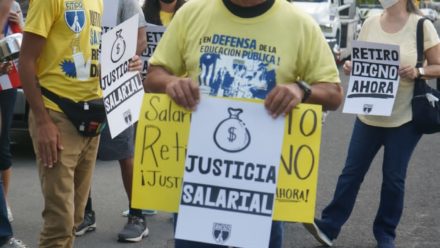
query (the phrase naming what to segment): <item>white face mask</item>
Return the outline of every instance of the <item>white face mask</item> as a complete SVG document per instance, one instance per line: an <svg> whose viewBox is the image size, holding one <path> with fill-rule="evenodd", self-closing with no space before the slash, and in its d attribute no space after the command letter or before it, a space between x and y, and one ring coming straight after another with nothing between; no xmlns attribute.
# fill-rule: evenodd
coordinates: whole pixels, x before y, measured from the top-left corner
<svg viewBox="0 0 440 248"><path fill-rule="evenodd" d="M399 0L379 0L379 1L384 9L388 8L398 3Z"/></svg>

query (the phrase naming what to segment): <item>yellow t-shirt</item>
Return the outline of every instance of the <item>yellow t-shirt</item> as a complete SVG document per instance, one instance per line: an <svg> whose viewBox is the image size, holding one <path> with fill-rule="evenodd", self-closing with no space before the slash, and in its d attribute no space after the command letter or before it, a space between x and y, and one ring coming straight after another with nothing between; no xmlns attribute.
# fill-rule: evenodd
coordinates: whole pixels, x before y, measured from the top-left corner
<svg viewBox="0 0 440 248"><path fill-rule="evenodd" d="M163 11L160 11L160 19L162 23L163 26L167 27L171 21L173 17L174 13L167 12Z"/></svg>
<svg viewBox="0 0 440 248"><path fill-rule="evenodd" d="M269 91L277 84L290 83L300 79L310 83L323 82L339 82L339 75L330 49L316 23L305 13L286 1L282 0L276 0L273 6L263 14L254 18L241 18L234 15L226 8L221 0L190 0L177 12L150 60L150 64L162 66L175 75L187 75L194 80L199 82L202 93L218 96L264 99Z"/></svg>
<svg viewBox="0 0 440 248"><path fill-rule="evenodd" d="M366 20L359 36L359 40L396 45L400 45L400 66L408 65L415 66L417 58L416 37L416 30L417 22L421 17L415 14L410 14L410 16L404 27L399 31L395 33L388 33L383 30L380 24L380 15L374 16ZM361 121L369 125L383 127L398 127L412 120L411 100L413 96L414 85L414 81L406 79L400 79L399 85L396 97L391 116L358 115ZM424 51L440 43L440 41L435 28L431 22L425 20L424 25Z"/></svg>
<svg viewBox="0 0 440 248"><path fill-rule="evenodd" d="M46 38L46 43L40 56L37 62L37 76L41 85L58 95L76 101L85 101L101 97L101 91L99 85L99 76L98 53L101 30L101 17L103 5L101 0L45 0L43 1L31 1L29 8L24 31L32 33ZM44 98L45 107L58 111L60 111L57 105Z"/></svg>

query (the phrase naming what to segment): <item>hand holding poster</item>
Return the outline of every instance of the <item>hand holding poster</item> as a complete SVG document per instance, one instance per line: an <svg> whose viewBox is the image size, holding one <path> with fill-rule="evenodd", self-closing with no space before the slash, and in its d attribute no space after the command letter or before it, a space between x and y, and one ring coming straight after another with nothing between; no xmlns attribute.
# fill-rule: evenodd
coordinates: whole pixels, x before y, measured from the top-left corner
<svg viewBox="0 0 440 248"><path fill-rule="evenodd" d="M400 61L399 46L361 41L353 41L352 56L352 68L343 111L345 113L350 113L370 115L390 116L391 115L399 83L399 67Z"/></svg>
<svg viewBox="0 0 440 248"><path fill-rule="evenodd" d="M101 66L101 87L103 91L104 101L110 133L113 138L137 121L141 105L144 92L142 82L138 72L128 70L128 66L136 51L137 34L138 26L138 15L136 15L102 35Z"/></svg>

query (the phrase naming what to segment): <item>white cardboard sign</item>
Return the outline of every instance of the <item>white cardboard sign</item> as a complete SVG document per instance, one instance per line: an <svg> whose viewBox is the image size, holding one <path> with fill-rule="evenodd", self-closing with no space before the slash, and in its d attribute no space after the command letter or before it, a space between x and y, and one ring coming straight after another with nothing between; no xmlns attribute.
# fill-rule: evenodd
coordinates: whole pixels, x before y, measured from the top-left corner
<svg viewBox="0 0 440 248"><path fill-rule="evenodd" d="M128 71L128 66L131 59L135 54L136 49L138 26L138 14L125 21L113 29L102 35L101 66L101 87L103 91L104 102L106 111L108 124L110 129L111 137L113 138L137 121L141 106L144 92L142 81L138 72Z"/></svg>
<svg viewBox="0 0 440 248"><path fill-rule="evenodd" d="M148 65L148 61L151 57L157 46L159 42L166 30L166 26L161 26L148 23L146 29L147 44L147 48L143 51L141 55L141 59L143 60L143 68L142 73L146 73L147 71Z"/></svg>
<svg viewBox="0 0 440 248"><path fill-rule="evenodd" d="M350 113L368 115L390 116L391 115L397 92L400 78L399 73L400 55L399 50L399 46L395 45L384 44L361 41L353 41L352 54L352 68L343 111L345 113Z"/></svg>
<svg viewBox="0 0 440 248"><path fill-rule="evenodd" d="M192 113L192 117L179 212L176 229L176 238L228 246L247 247L268 247L270 238L273 208L284 129L284 118L273 119L267 112L262 103L236 101L228 99L208 97L203 97L196 111Z"/></svg>

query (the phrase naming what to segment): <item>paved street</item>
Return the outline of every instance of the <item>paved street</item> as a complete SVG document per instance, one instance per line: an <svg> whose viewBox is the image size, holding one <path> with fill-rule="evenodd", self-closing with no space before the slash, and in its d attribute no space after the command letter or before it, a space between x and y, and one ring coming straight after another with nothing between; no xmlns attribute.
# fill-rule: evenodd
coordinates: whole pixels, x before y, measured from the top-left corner
<svg viewBox="0 0 440 248"><path fill-rule="evenodd" d="M401 223L398 229L397 246L403 248L440 248L440 154L440 136L436 134L423 137L416 150L411 162L408 172L405 209ZM172 247L172 230L171 215L167 213L161 213L148 219L150 234L148 238L139 243L131 244L121 244L116 241L117 234L125 223L126 219L121 216L121 211L127 208L127 203L121 180L119 167L116 162L97 162L93 186L93 202L97 217L97 230L76 240L75 247L146 247L157 248ZM17 237L22 239L32 247L37 247L39 231L42 223L41 219L42 199L32 149L26 139L13 147L14 162L12 182L9 199L13 210L14 216L13 228ZM330 114L323 128L318 190L317 214L329 202L334 190L337 178L342 168L345 159L348 142L351 133L354 115L342 114L340 110ZM335 247L342 248L371 248L376 247L372 232L372 224L378 204L381 175L380 171L382 158L381 152L374 162L362 187L352 216L344 227L340 236L335 242ZM289 248L293 247L304 248L317 247L318 243L310 236L300 224L288 223L286 226L284 247ZM343 77L342 81L346 82L347 78Z"/></svg>

